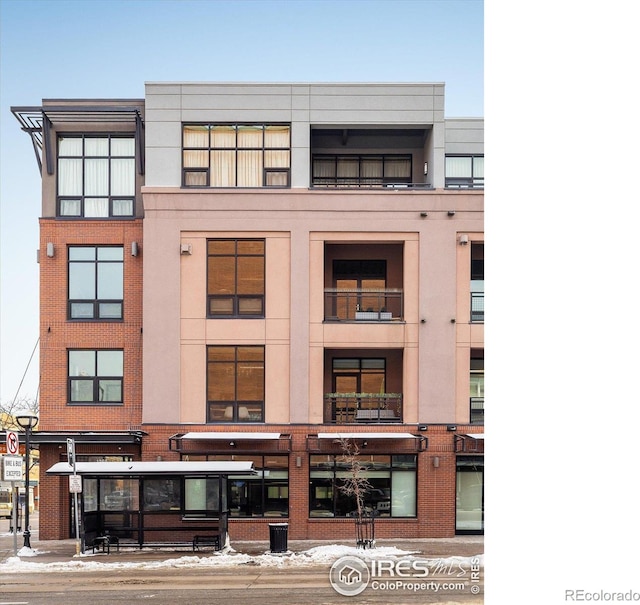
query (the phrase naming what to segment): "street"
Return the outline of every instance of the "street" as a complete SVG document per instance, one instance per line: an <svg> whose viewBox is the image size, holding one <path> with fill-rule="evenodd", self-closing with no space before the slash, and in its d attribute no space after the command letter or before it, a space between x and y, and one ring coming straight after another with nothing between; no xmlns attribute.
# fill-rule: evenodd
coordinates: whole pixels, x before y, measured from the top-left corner
<svg viewBox="0 0 640 605"><path fill-rule="evenodd" d="M392 602L396 605L425 603L454 604L483 604L482 594L472 595L468 586L465 591L413 592L405 590L373 590L370 586L359 596L349 597L340 595L330 586L328 568L284 569L254 569L244 567L230 570L215 570L177 569L173 572L148 570L124 570L113 572L72 572L3 574L0 580L0 605L16 604L35 605L64 605L130 603L140 600L165 605L184 603L191 605L219 605L235 602L245 605L315 605L352 603L357 604L387 604Z"/></svg>

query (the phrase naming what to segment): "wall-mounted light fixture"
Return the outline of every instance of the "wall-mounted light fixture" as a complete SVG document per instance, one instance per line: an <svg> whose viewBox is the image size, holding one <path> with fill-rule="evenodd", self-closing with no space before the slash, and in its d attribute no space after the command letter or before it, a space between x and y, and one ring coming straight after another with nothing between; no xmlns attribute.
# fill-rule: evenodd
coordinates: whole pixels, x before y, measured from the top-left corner
<svg viewBox="0 0 640 605"><path fill-rule="evenodd" d="M457 430L457 426L455 425L449 425L446 427L449 432L455 431Z"/></svg>
<svg viewBox="0 0 640 605"><path fill-rule="evenodd" d="M429 214L425 211L424 211L420 213L420 217L422 218L426 218L428 215Z"/></svg>
<svg viewBox="0 0 640 605"><path fill-rule="evenodd" d="M428 425L424 424L422 425L418 425L418 430L421 431L427 431L428 429Z"/></svg>
<svg viewBox="0 0 640 605"><path fill-rule="evenodd" d="M181 243L180 246L180 254L185 255L191 255L192 253L192 245L188 243Z"/></svg>
<svg viewBox="0 0 640 605"><path fill-rule="evenodd" d="M296 459L296 467L300 468L302 465L301 456L297 456Z"/></svg>
<svg viewBox="0 0 640 605"><path fill-rule="evenodd" d="M366 440L365 439L362 443L362 448L366 448L368 445L368 441Z"/></svg>
<svg viewBox="0 0 640 605"><path fill-rule="evenodd" d="M131 255L135 257L138 256L138 243L134 241L131 244Z"/></svg>
<svg viewBox="0 0 640 605"><path fill-rule="evenodd" d="M428 176L428 162L424 162L424 166L423 168L425 177L427 174Z"/></svg>
<svg viewBox="0 0 640 605"><path fill-rule="evenodd" d="M234 447L236 446L236 443L234 441L230 441L229 444L229 446Z"/></svg>
<svg viewBox="0 0 640 605"><path fill-rule="evenodd" d="M432 458L432 464L434 468L439 468L440 464L440 460L438 456L436 456Z"/></svg>
<svg viewBox="0 0 640 605"><path fill-rule="evenodd" d="M54 245L52 242L48 242L46 246L46 251L47 257L54 257L55 251Z"/></svg>
<svg viewBox="0 0 640 605"><path fill-rule="evenodd" d="M459 237L459 241L460 245L467 245L469 241L468 237L469 236L465 234L461 234Z"/></svg>
<svg viewBox="0 0 640 605"><path fill-rule="evenodd" d="M454 216L456 213L456 211L454 210L448 210L447 215L450 217Z"/></svg>

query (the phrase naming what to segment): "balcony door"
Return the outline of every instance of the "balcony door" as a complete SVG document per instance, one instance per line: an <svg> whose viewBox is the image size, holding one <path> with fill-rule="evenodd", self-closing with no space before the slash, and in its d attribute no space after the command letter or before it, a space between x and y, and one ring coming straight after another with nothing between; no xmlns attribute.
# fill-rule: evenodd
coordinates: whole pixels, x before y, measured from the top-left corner
<svg viewBox="0 0 640 605"><path fill-rule="evenodd" d="M338 317L353 318L356 311L373 311L378 312L384 303L380 296L380 292L386 288L386 281L387 265L386 260L335 259L333 263L333 273L334 289L345 292L349 292L354 296L341 297L336 299L337 308L333 312Z"/></svg>

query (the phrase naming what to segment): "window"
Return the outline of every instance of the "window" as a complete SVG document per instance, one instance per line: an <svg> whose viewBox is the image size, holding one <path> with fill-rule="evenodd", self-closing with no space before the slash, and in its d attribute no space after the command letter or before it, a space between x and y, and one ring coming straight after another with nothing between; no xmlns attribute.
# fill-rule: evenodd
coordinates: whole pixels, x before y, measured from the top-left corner
<svg viewBox="0 0 640 605"><path fill-rule="evenodd" d="M362 476L367 480L371 487L364 496L364 504L367 509L376 511L380 516L395 517L415 517L417 509L416 504L416 455L359 455L359 460L364 470ZM356 510L355 497L343 494L339 486L344 484L342 479L350 476L350 472L340 456L328 455L310 455L310 499L309 517L344 517Z"/></svg>
<svg viewBox="0 0 640 605"><path fill-rule="evenodd" d="M207 276L207 316L212 318L253 317L260 318L264 316L265 272L265 240L246 240L223 239L208 241Z"/></svg>
<svg viewBox="0 0 640 605"><path fill-rule="evenodd" d="M472 356L470 360L470 422L473 424L484 424L484 351L472 351Z"/></svg>
<svg viewBox="0 0 640 605"><path fill-rule="evenodd" d="M123 246L69 246L68 251L68 319L85 320L111 320L123 318Z"/></svg>
<svg viewBox="0 0 640 605"><path fill-rule="evenodd" d="M108 136L61 136L58 140L58 217L109 218L130 217L134 215L135 186L135 141L133 137Z"/></svg>
<svg viewBox="0 0 640 605"><path fill-rule="evenodd" d="M463 534L481 534L484 530L484 461L482 457L466 456L459 456L457 460L456 485L456 533Z"/></svg>
<svg viewBox="0 0 640 605"><path fill-rule="evenodd" d="M239 461L251 461L254 465L254 469L258 471L258 475L230 475L228 479L227 498L230 517L287 517L289 513L289 474L288 470L289 460L287 455L234 455L233 459ZM229 455L208 455L207 460L229 460Z"/></svg>
<svg viewBox="0 0 640 605"><path fill-rule="evenodd" d="M183 126L183 187L290 187L290 126L283 124L188 124Z"/></svg>
<svg viewBox="0 0 640 605"><path fill-rule="evenodd" d="M471 244L471 273L470 278L471 306L471 322L484 322L484 243L475 242Z"/></svg>
<svg viewBox="0 0 640 605"><path fill-rule="evenodd" d="M312 165L312 186L317 187L380 187L392 184L411 184L412 166L412 155L314 155Z"/></svg>
<svg viewBox="0 0 640 605"><path fill-rule="evenodd" d="M208 394L207 423L254 422L264 422L264 346L208 346L207 351L207 390Z"/></svg>
<svg viewBox="0 0 640 605"><path fill-rule="evenodd" d="M181 496L182 490L181 479L178 477L164 477L151 479L147 478L142 480L143 490L143 509L146 511L158 511L181 510Z"/></svg>
<svg viewBox="0 0 640 605"><path fill-rule="evenodd" d="M445 188L484 188L484 156L446 156L445 161Z"/></svg>
<svg viewBox="0 0 640 605"><path fill-rule="evenodd" d="M68 382L69 402L73 404L121 404L123 400L123 368L124 364L123 351L119 350L68 350Z"/></svg>

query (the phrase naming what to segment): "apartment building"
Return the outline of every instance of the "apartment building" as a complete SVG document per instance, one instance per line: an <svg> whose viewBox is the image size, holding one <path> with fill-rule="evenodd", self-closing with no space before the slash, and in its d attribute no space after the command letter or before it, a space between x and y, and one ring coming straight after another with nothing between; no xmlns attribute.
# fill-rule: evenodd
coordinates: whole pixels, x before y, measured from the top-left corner
<svg viewBox="0 0 640 605"><path fill-rule="evenodd" d="M76 462L101 464L99 472L85 471L82 508L99 527L136 540L171 510L173 530L184 529L183 522L213 518L224 507L231 539L266 539L273 521L286 522L292 539L343 539L352 532L354 501L341 492L344 440L356 446L370 486L365 505L376 512L376 536L444 537L483 530L484 354L483 119L445 119L444 84L319 84L146 83L145 100L45 100L40 107L12 108L15 115L33 139L43 184L40 248L41 304L40 538L69 538L74 529L67 478L45 471L67 460L66 439L74 440ZM156 463L163 474L145 475L140 471L109 476L108 462ZM222 465L225 483L215 484L209 471L194 475L195 463ZM223 465L250 462L249 472Z"/></svg>

